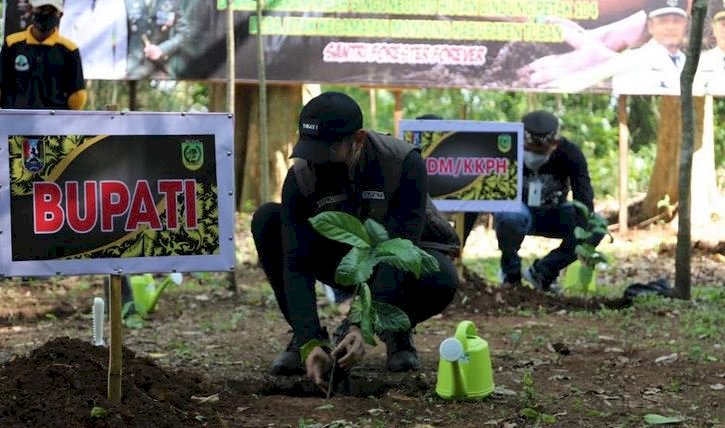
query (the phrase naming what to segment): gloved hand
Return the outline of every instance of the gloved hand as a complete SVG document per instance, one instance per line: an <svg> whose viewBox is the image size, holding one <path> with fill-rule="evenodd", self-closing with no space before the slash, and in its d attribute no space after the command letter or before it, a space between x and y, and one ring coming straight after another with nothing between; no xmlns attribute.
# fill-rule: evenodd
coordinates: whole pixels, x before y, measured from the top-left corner
<svg viewBox="0 0 725 428"><path fill-rule="evenodd" d="M332 356L338 361L338 366L345 370L349 370L363 358L365 351L364 341L360 329L356 326L350 326L348 332L332 352Z"/></svg>

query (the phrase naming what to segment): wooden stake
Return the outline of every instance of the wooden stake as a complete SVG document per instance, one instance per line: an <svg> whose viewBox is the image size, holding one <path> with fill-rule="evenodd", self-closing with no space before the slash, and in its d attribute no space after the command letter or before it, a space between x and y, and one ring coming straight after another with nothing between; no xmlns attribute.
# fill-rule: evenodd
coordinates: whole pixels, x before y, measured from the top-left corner
<svg viewBox="0 0 725 428"><path fill-rule="evenodd" d="M627 95L620 95L618 99L619 140L619 206L618 220L619 228L619 232L626 233L628 229L628 167L629 145L629 136L627 106Z"/></svg>
<svg viewBox="0 0 725 428"><path fill-rule="evenodd" d="M120 403L122 394L122 307L122 276L113 274L115 275L110 275L110 301L109 308L110 330L109 360L108 383L108 398L109 402Z"/></svg>

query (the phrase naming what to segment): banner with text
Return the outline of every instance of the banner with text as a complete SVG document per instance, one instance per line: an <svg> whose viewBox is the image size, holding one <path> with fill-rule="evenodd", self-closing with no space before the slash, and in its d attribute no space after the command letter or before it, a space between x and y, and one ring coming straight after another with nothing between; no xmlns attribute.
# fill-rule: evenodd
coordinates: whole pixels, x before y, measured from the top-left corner
<svg viewBox="0 0 725 428"><path fill-rule="evenodd" d="M466 121L462 120L402 120L400 124L401 138L419 148L424 158L428 174L429 192L437 207L442 211L463 212L467 211L476 212L518 211L521 205L522 195L522 173L523 141L523 123Z"/></svg>
<svg viewBox="0 0 725 428"><path fill-rule="evenodd" d="M0 111L0 140L7 142L0 154L0 226L1 230L0 273L6 276L208 271L227 271L234 267L233 139L231 118L224 114L175 114L21 111Z"/></svg>
<svg viewBox="0 0 725 428"><path fill-rule="evenodd" d="M679 75L683 68L689 27L687 0L265 0L260 23L257 18L257 0L233 0L236 55L236 79L252 83L257 81L257 34L261 31L264 47L267 79L271 82L305 82L423 87L469 87L486 89L570 92L586 91L631 94L679 94ZM67 1L60 28L62 34L74 41L80 48L87 79L226 79L227 33L226 0L75 0ZM703 41L703 51L693 91L697 94L725 95L725 31L716 31L717 14L725 9L724 0L709 0L709 11ZM8 0L6 11L6 34L22 29L31 22L28 0Z"/></svg>

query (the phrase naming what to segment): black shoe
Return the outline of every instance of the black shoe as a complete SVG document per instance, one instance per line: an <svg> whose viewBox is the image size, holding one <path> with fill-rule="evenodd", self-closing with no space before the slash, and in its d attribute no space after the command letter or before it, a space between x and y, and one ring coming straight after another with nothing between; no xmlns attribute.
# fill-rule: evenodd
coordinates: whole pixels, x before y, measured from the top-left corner
<svg viewBox="0 0 725 428"><path fill-rule="evenodd" d="M305 373L305 369L300 354L300 346L293 336L284 352L278 354L272 363L270 370L270 374L277 376L287 376L300 375Z"/></svg>
<svg viewBox="0 0 725 428"><path fill-rule="evenodd" d="M420 366L420 364L416 349L413 343L412 336L410 331L404 332L384 332L379 335L380 339L386 344L387 354L387 370L395 372L403 372L413 370L417 370Z"/></svg>

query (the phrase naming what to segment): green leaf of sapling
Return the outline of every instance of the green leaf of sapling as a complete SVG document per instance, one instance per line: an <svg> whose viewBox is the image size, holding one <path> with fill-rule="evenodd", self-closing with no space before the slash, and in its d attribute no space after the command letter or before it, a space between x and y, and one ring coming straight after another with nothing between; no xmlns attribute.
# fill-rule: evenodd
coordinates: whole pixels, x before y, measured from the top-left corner
<svg viewBox="0 0 725 428"><path fill-rule="evenodd" d="M577 226L574 231L575 237L577 240L582 241L587 239L591 237L592 233L587 231L581 227Z"/></svg>
<svg viewBox="0 0 725 428"><path fill-rule="evenodd" d="M353 247L343 258L340 262L335 273L335 280L339 285L350 286L366 282L368 278L372 275L374 266L379 262L372 257L371 248L361 248Z"/></svg>
<svg viewBox="0 0 725 428"><path fill-rule="evenodd" d="M373 245L377 245L390 239L385 227L373 219L370 218L365 221L364 226L370 237Z"/></svg>
<svg viewBox="0 0 725 428"><path fill-rule="evenodd" d="M362 223L355 217L347 213L335 211L323 212L309 219L312 226L318 233L329 239L348 244L354 247L365 248L371 246L371 239Z"/></svg>
<svg viewBox="0 0 725 428"><path fill-rule="evenodd" d="M361 316L360 329L365 342L375 347L376 343L374 338L373 323L373 317L371 293L368 285L364 283L358 286L358 293L361 303L361 310L362 308Z"/></svg>
<svg viewBox="0 0 725 428"><path fill-rule="evenodd" d="M391 331L396 332L407 331L411 329L410 319L404 311L396 306L381 301L373 300L371 305L377 314L379 323L378 327L379 331Z"/></svg>
<svg viewBox="0 0 725 428"><path fill-rule="evenodd" d="M415 246L415 251L420 255L421 259L421 273L432 273L437 272L441 269L438 262L437 259L425 251Z"/></svg>
<svg viewBox="0 0 725 428"><path fill-rule="evenodd" d="M375 248L374 255L377 260L385 263L399 269L413 273L418 279L421 269L421 255L414 249L416 248L412 242L406 239L395 238L382 243Z"/></svg>

